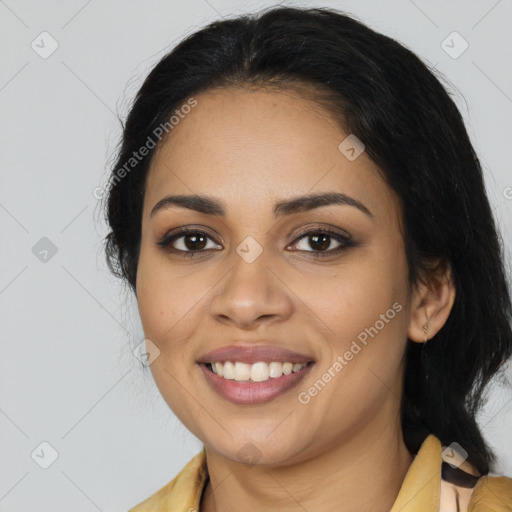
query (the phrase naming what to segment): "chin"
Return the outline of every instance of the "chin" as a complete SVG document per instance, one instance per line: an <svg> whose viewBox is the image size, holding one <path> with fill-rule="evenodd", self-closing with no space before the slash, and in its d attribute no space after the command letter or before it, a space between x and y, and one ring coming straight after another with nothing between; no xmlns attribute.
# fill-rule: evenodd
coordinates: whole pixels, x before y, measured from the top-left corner
<svg viewBox="0 0 512 512"><path fill-rule="evenodd" d="M267 433L260 430L251 435L246 430L246 435L242 438L235 437L234 439L227 434L223 443L219 443L219 439L215 438L212 443L208 442L204 443L206 447L211 449L223 457L230 460L235 463L240 463L249 466L254 466L275 467L284 466L295 462L299 460L301 454L306 448L300 449L296 440L287 435L270 440Z"/></svg>

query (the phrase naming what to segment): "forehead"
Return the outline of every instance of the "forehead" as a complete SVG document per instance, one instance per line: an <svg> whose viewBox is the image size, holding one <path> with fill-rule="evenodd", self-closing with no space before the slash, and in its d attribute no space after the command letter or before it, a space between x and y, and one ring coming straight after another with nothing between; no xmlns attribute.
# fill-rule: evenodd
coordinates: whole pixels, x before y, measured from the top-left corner
<svg viewBox="0 0 512 512"><path fill-rule="evenodd" d="M364 151L354 160L349 160L338 148L348 135L342 130L335 117L313 100L293 90L241 89L219 89L195 95L197 105L176 124L170 134L159 146L153 158L147 181L146 194L148 202L153 204L166 194L214 194L235 197L246 202L260 198L280 198L311 192L338 191L350 194L366 202L370 209L378 209L375 203L384 202L390 207L395 200L391 191L380 175L376 167Z"/></svg>

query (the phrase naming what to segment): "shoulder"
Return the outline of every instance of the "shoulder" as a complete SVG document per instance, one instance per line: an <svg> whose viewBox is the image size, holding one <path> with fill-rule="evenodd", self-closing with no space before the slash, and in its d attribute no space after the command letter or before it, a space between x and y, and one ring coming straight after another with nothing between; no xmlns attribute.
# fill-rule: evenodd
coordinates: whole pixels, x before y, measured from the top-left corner
<svg viewBox="0 0 512 512"><path fill-rule="evenodd" d="M465 461L457 467L450 465L443 455L442 470L442 477L440 485L440 512L512 512L512 479L502 476L481 476L472 465Z"/></svg>
<svg viewBox="0 0 512 512"><path fill-rule="evenodd" d="M201 494L207 478L207 469L204 449L194 456L183 468L176 477L155 493L128 511L129 512L179 512L183 511L186 512L191 508L198 508Z"/></svg>
<svg viewBox="0 0 512 512"><path fill-rule="evenodd" d="M440 512L512 512L512 479L506 477L484 476L479 478L477 483L474 488L466 488L441 480L441 491Z"/></svg>
<svg viewBox="0 0 512 512"><path fill-rule="evenodd" d="M502 476L482 476L478 481L474 488L468 507L468 512L512 512L512 479Z"/></svg>

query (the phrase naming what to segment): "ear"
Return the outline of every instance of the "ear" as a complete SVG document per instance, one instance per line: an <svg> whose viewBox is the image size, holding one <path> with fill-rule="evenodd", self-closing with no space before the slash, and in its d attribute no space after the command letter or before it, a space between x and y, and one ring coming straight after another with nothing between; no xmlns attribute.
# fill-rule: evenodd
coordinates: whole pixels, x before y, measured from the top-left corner
<svg viewBox="0 0 512 512"><path fill-rule="evenodd" d="M449 316L455 299L456 292L450 265L449 264L428 275L424 282L418 284L413 293L411 305L411 312L410 323L408 331L408 336L413 342L423 343L430 339L442 328Z"/></svg>

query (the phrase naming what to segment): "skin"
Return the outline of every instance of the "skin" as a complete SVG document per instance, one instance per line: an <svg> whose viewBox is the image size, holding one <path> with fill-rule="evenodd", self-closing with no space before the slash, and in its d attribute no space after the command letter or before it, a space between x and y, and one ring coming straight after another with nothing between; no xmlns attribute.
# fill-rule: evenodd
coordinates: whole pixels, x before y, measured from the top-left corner
<svg viewBox="0 0 512 512"><path fill-rule="evenodd" d="M446 323L456 293L448 270L414 289L409 286L398 199L364 151L355 161L349 161L337 148L347 136L327 112L298 90L240 89L207 91L196 96L197 106L175 126L156 151L147 179L142 222L142 237L137 279L137 301L145 334L161 351L150 367L161 394L178 418L205 446L210 479L200 506L201 512L233 512L243 506L255 512L308 510L339 511L390 511L413 458L404 445L400 422L401 382L407 336L418 343L425 340L424 326L428 323L429 339ZM316 364L299 386L269 402L256 405L236 405L219 396L210 387L196 361L203 353L236 342L243 345L270 343L312 356ZM403 307L307 405L299 402L298 393L308 390L365 329L371 326L397 302ZM350 205L330 205L277 218L272 213L274 202L300 195L335 191L346 194L366 205L373 217ZM181 226L198 227L210 236L206 249L190 258L156 244L165 234ZM174 206L149 216L155 204L169 194L197 194L213 196L225 203L225 218ZM302 228L326 228L349 233L356 244L323 258L312 256L318 247L299 235ZM254 238L264 250L254 262L248 264L235 250L248 235ZM237 454L249 441L259 452L255 465L244 465ZM174 242L174 248L186 250L183 237ZM329 252L340 244L330 237Z"/></svg>

